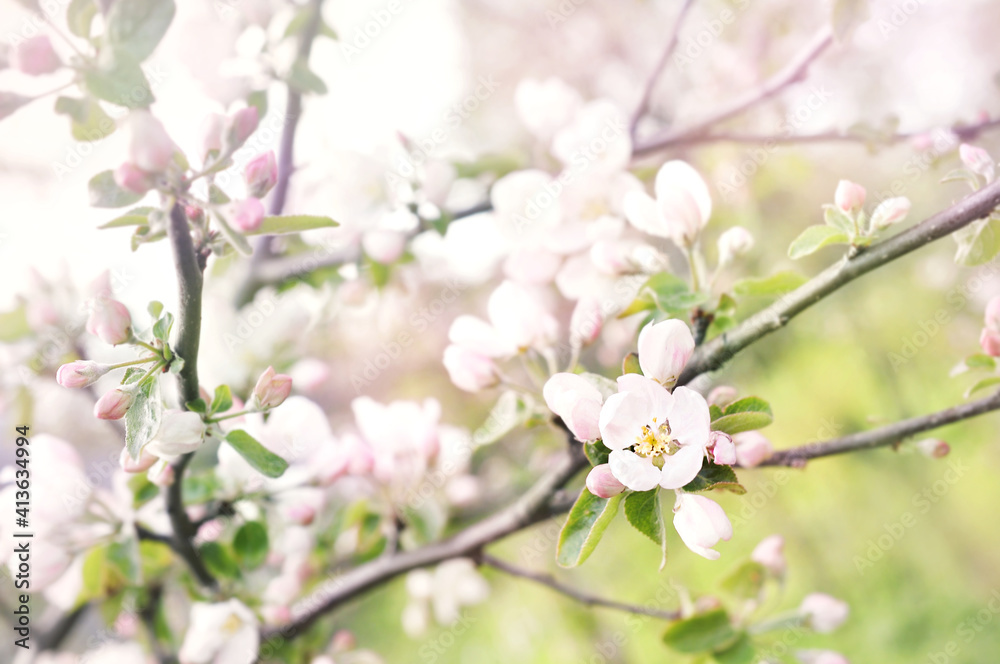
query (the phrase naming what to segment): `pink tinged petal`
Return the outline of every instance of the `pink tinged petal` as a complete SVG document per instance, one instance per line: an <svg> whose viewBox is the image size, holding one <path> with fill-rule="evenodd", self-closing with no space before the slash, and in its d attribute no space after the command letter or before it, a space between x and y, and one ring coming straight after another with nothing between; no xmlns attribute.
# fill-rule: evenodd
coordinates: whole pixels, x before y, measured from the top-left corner
<svg viewBox="0 0 1000 664"><path fill-rule="evenodd" d="M786 561L783 553L784 541L783 537L779 535L772 535L765 538L756 546L751 554L751 560L762 565L778 577L784 575L786 568Z"/></svg>
<svg viewBox="0 0 1000 664"><path fill-rule="evenodd" d="M554 253L540 249L530 249L520 248L514 250L503 263L503 272L505 277L521 283L544 285L550 283L555 277L562 263L562 257Z"/></svg>
<svg viewBox="0 0 1000 664"><path fill-rule="evenodd" d="M984 327L981 332L980 343L981 348L984 353L993 357L1000 357L1000 334Z"/></svg>
<svg viewBox="0 0 1000 664"><path fill-rule="evenodd" d="M691 166L685 162L678 160L673 160L663 165L658 172L655 183L655 191L658 200L671 194L672 190L683 190L690 196L696 207L703 227L707 222L712 213L712 200L707 184L698 172Z"/></svg>
<svg viewBox="0 0 1000 664"><path fill-rule="evenodd" d="M677 387L673 393L673 406L669 414L669 421L671 429L671 435L683 446L693 446L703 450L708 446L710 438L710 424L711 418L707 402L701 395L687 387Z"/></svg>
<svg viewBox="0 0 1000 664"><path fill-rule="evenodd" d="M991 157L987 151L981 148L967 144L961 144L959 148L960 157L964 165L970 170L981 175L989 181L993 180L994 170L994 163Z"/></svg>
<svg viewBox="0 0 1000 664"><path fill-rule="evenodd" d="M679 489L693 480L698 474L702 467L705 455L703 449L695 446L683 447L671 456L664 457L660 486L669 490Z"/></svg>
<svg viewBox="0 0 1000 664"><path fill-rule="evenodd" d="M802 615L808 619L810 625L817 633L828 633L834 631L846 621L849 613L849 606L844 602L824 593L812 593L804 598L799 610Z"/></svg>
<svg viewBox="0 0 1000 664"><path fill-rule="evenodd" d="M494 360L486 356L459 345L453 344L446 347L443 354L443 364L446 369L453 384L465 391L473 393L495 385L499 382L498 370Z"/></svg>
<svg viewBox="0 0 1000 664"><path fill-rule="evenodd" d="M632 191L626 194L623 204L623 211L626 218L636 229L653 236L666 238L671 237L670 230L655 200L644 192Z"/></svg>
<svg viewBox="0 0 1000 664"><path fill-rule="evenodd" d="M673 407L673 397L667 389L655 381L638 374L625 374L617 379L619 391L639 394L649 403L647 420L638 426L645 424L653 424L652 418L656 418L658 423L662 423Z"/></svg>
<svg viewBox="0 0 1000 664"><path fill-rule="evenodd" d="M625 490L625 486L615 478L609 464L601 464L592 468L586 479L586 485L589 491L594 495L601 498L610 498L621 493Z"/></svg>
<svg viewBox="0 0 1000 664"><path fill-rule="evenodd" d="M719 558L720 554L710 548L722 540L728 541L732 535L732 527L722 508L712 500L698 494L679 494L675 508L674 526L686 546L694 552L708 559L714 560Z"/></svg>
<svg viewBox="0 0 1000 664"><path fill-rule="evenodd" d="M602 407L602 395L590 382L578 375L569 373L559 373L552 376L546 383L543 389L543 395L550 410L560 417L578 439L585 441L600 438L599 420Z"/></svg>
<svg viewBox="0 0 1000 664"><path fill-rule="evenodd" d="M514 356L518 350L512 345L501 338L495 327L480 318L470 315L460 315L453 322L449 330L448 337L451 342L482 355L496 358Z"/></svg>
<svg viewBox="0 0 1000 664"><path fill-rule="evenodd" d="M835 193L835 205L845 212L855 212L861 209L864 205L866 197L866 192L865 188L858 184L845 180L840 180Z"/></svg>
<svg viewBox="0 0 1000 664"><path fill-rule="evenodd" d="M710 435L710 446L714 463L721 465L734 465L737 461L735 446L731 437L723 432L713 431Z"/></svg>
<svg viewBox="0 0 1000 664"><path fill-rule="evenodd" d="M734 434L733 439L736 446L736 453L737 461L740 466L748 468L757 466L773 454L773 447L769 440L757 431L750 431Z"/></svg>
<svg viewBox="0 0 1000 664"><path fill-rule="evenodd" d="M694 339L687 325L679 320L671 319L659 323L647 325L640 332L638 339L639 363L644 375L665 385L669 385L675 382L694 351Z"/></svg>
<svg viewBox="0 0 1000 664"><path fill-rule="evenodd" d="M628 448L635 444L642 427L650 422L652 417L648 400L641 392L621 392L609 397L602 408L599 419L599 429L604 443L609 449L616 450Z"/></svg>
<svg viewBox="0 0 1000 664"><path fill-rule="evenodd" d="M994 332L1000 333L1000 295L992 298L987 304L984 315L984 323L986 328Z"/></svg>
<svg viewBox="0 0 1000 664"><path fill-rule="evenodd" d="M609 467L614 477L626 487L635 491L648 491L658 486L661 475L661 470L655 466L649 458L642 457L628 450L613 450L609 456Z"/></svg>

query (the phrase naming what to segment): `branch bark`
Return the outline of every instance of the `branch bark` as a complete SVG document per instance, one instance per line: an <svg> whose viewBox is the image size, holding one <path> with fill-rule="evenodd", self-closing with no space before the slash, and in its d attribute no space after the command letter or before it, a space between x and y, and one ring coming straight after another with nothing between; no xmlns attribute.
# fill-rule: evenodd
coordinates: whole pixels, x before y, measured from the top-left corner
<svg viewBox="0 0 1000 664"><path fill-rule="evenodd" d="M790 319L855 279L869 272L987 216L1000 204L1000 181L997 181L918 224L902 232L836 263L797 289L787 294L770 306L747 319L733 329L718 336L698 348L680 376L678 384L683 385L704 373L720 368L736 353L761 338L784 327Z"/></svg>

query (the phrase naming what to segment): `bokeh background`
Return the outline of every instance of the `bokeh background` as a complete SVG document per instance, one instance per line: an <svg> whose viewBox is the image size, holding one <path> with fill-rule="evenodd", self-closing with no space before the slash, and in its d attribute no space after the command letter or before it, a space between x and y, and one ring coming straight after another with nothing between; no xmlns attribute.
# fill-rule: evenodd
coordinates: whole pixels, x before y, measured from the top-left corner
<svg viewBox="0 0 1000 664"><path fill-rule="evenodd" d="M674 608L674 580L698 595L711 593L717 580L768 533L784 535L790 572L776 606L793 609L804 594L818 589L849 601L851 620L833 636L796 636L795 647L830 647L858 662L991 662L1000 650L1000 618L986 607L1000 592L1000 449L995 415L936 431L953 446L951 456L932 461L906 447L813 461L805 470L757 470L741 473L750 493L719 498L737 528L719 563L690 555L671 530L668 567L658 573L658 552L619 518L583 568L556 571L551 523L509 538L492 551L596 594ZM627 108L634 106L671 26L679 2L412 0L359 55L349 58L334 41L318 42L311 62L331 93L307 100L289 209L340 216L366 191L357 160L380 154L398 133L420 138L445 125L448 110L469 96L481 77L493 77L500 87L438 147L441 158L467 160L489 154L520 165L532 163L532 142L514 114L512 95L521 78L559 76L590 98L610 97ZM948 375L958 360L976 350L983 306L1000 288L996 267L956 268L953 241L946 238L843 289L738 357L714 380L769 399L777 419L766 432L778 448L847 433L960 403L972 377ZM829 99L800 116L796 133L842 129L858 124L919 132L1000 114L998 74L1000 4L986 0L872 1L870 20L816 63L806 80L731 125L742 130L781 134L781 122L822 89ZM0 123L0 261L0 307L8 311L34 292L30 271L81 289L105 269L128 276L119 297L137 312L155 297L171 308L176 289L167 247L163 243L128 252L126 232L95 230L109 215L87 206L86 183L92 173L116 166L125 147L120 134L87 146L69 140L65 121L43 100ZM708 238L737 223L753 231L758 244L745 263L746 274L762 275L793 267L812 275L834 258L824 251L793 266L786 246L807 224L818 223L839 178L860 182L873 194L900 180L913 205L912 219L922 219L964 195L963 185L939 183L959 163L953 150L931 160L909 142L876 149L857 142L781 146L761 160L751 146L725 143L676 150L642 160L640 166L657 166L669 157L689 160L704 173L717 204ZM336 614L334 621L391 662L601 662L674 661L659 641L663 625L577 604L542 587L485 570L492 587L488 603L465 609L461 628L433 628L422 640L407 637L399 624L407 593L399 579ZM332 286L294 288L262 331L234 350L224 342L242 315L232 304L239 276L220 268L210 279L203 372L206 382L248 382L266 364L316 356L336 369L314 396L336 423L350 419L351 379L442 287L408 281L405 271L361 306L344 304ZM691 122L787 62L830 17L824 1L697 1L682 36L681 49L726 8L737 17L683 69L668 65L654 94L651 125ZM249 37L209 2L181 0L177 20L151 62L161 76L154 110L181 146L195 146L200 118L241 95L239 50L252 50ZM488 394L471 397L452 387L439 362L449 322L462 312L481 314L498 258L485 237L472 253L453 258L471 284L366 391L378 398L438 396L445 421L476 427L492 405ZM57 389L48 366L38 376L18 369L25 360L14 345L3 347L3 431L22 421L73 440L90 459L105 458L122 445L115 432L90 418L88 397ZM490 479L500 485L560 442L517 435L489 459ZM327 2L326 20L348 41L383 2ZM0 2L0 35L22 32L26 15L14 1ZM456 207L476 202L485 184L479 182L451 193ZM0 84L40 90L49 85L0 71ZM734 171L757 157L762 162L734 189ZM1000 155L998 135L986 133L975 143ZM907 511L916 521L885 545ZM258 11L258 0L239 0L236 12ZM950 641L960 654L941 659ZM739 315L766 303L750 300Z"/></svg>

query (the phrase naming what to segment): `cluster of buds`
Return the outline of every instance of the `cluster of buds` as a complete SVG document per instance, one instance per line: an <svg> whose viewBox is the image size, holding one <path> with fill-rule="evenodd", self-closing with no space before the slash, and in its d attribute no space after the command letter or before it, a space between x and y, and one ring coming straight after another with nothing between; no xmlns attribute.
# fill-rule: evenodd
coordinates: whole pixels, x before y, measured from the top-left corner
<svg viewBox="0 0 1000 664"><path fill-rule="evenodd" d="M911 210L911 204L908 198L902 196L885 199L876 206L870 217L866 217L864 210L866 191L863 186L846 180L841 180L836 188L833 206L825 206L827 223L846 232L854 244L860 238L869 238L876 233L905 220Z"/></svg>
<svg viewBox="0 0 1000 664"><path fill-rule="evenodd" d="M10 68L32 76L38 76L51 73L59 69L63 64L53 47L47 34L29 38L13 46L10 53Z"/></svg>
<svg viewBox="0 0 1000 664"><path fill-rule="evenodd" d="M113 172L115 181L122 189L139 194L144 194L155 187L159 178L163 176L174 163L180 151L159 120L146 110L136 110L131 113L128 119L128 125L130 134L128 152L130 157Z"/></svg>

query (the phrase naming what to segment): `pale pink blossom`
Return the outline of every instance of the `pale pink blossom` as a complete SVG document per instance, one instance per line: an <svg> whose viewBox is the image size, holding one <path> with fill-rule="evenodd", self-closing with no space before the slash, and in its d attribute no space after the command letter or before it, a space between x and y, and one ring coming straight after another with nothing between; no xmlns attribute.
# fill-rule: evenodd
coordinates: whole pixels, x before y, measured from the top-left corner
<svg viewBox="0 0 1000 664"><path fill-rule="evenodd" d="M846 621L849 613L849 606L844 602L824 593L811 593L804 598L799 608L800 614L806 619L813 630L820 633L828 633L834 631Z"/></svg>
<svg viewBox="0 0 1000 664"><path fill-rule="evenodd" d="M374 459L374 475L380 480L387 483L397 481L404 483L422 475L439 449L439 424L441 409L439 402L434 399L426 399L420 403L409 401L394 401L388 404L381 404L368 397L360 397L353 400L351 405L359 431L372 450Z"/></svg>
<svg viewBox="0 0 1000 664"><path fill-rule="evenodd" d="M115 183L121 188L134 193L140 194L144 194L150 190L154 185L154 180L152 176L131 162L124 162L114 171L113 176Z"/></svg>
<svg viewBox="0 0 1000 664"><path fill-rule="evenodd" d="M879 204L872 213L871 222L871 227L876 230L882 230L905 220L911 209L911 203L909 199L905 197L894 197L886 200Z"/></svg>
<svg viewBox="0 0 1000 664"><path fill-rule="evenodd" d="M583 104L583 100L580 94L560 78L551 77L544 80L530 79L523 79L515 89L514 100L515 109L521 121L535 137L546 142L550 141L557 131L568 125Z"/></svg>
<svg viewBox="0 0 1000 664"><path fill-rule="evenodd" d="M784 540L782 536L774 534L764 538L754 549L751 554L751 560L762 565L776 576L780 577L784 575L787 566L783 551L784 545Z"/></svg>
<svg viewBox="0 0 1000 664"><path fill-rule="evenodd" d="M1000 357L1000 333L985 328L981 330L980 343L981 348L984 353L993 357Z"/></svg>
<svg viewBox="0 0 1000 664"><path fill-rule="evenodd" d="M226 217L229 222L238 229L246 233L255 231L260 228L266 213L263 204L259 199L251 197L246 199L229 203L226 208Z"/></svg>
<svg viewBox="0 0 1000 664"><path fill-rule="evenodd" d="M171 461L183 455L198 449L204 441L205 427L200 415L191 411L165 410L162 416L159 428L144 448L148 453L165 460Z"/></svg>
<svg viewBox="0 0 1000 664"><path fill-rule="evenodd" d="M836 206L846 213L854 213L859 211L863 208L866 197L866 191L864 187L860 185L847 180L840 180L836 189L834 199Z"/></svg>
<svg viewBox="0 0 1000 664"><path fill-rule="evenodd" d="M640 366L645 376L665 386L673 385L694 351L694 339L687 325L678 319L669 319L659 323L646 325L640 332L638 339L638 350Z"/></svg>
<svg viewBox="0 0 1000 664"><path fill-rule="evenodd" d="M122 386L124 387L115 388L107 392L95 403L94 410L95 417L99 419L114 420L123 418L134 400L135 394L135 389L131 386Z"/></svg>
<svg viewBox="0 0 1000 664"><path fill-rule="evenodd" d="M96 335L103 341L111 345L123 344L132 338L131 319L128 309L121 302L108 298L100 298L94 301L90 314L86 323L86 330L90 333Z"/></svg>
<svg viewBox="0 0 1000 664"><path fill-rule="evenodd" d="M553 137L551 149L552 154L563 163L566 172L571 174L574 178L583 176L592 177L610 176L618 173L627 167L632 155L632 143L627 127L628 119L625 112L614 102L608 99L596 99L583 105L574 115L571 123L561 128Z"/></svg>
<svg viewBox="0 0 1000 664"><path fill-rule="evenodd" d="M448 337L452 343L487 357L500 358L512 356L517 353L517 347L511 342L503 338L495 326L475 316L464 314L457 317L449 328Z"/></svg>
<svg viewBox="0 0 1000 664"><path fill-rule="evenodd" d="M626 487L616 479L610 468L609 464L601 464L592 468L586 479L586 485L589 491L594 495L601 498L610 498L623 492Z"/></svg>
<svg viewBox="0 0 1000 664"><path fill-rule="evenodd" d="M259 123L259 115L256 107L248 106L235 112L227 119L222 132L222 141L226 148L232 150L244 144L257 128Z"/></svg>
<svg viewBox="0 0 1000 664"><path fill-rule="evenodd" d="M604 313L599 300L592 296L585 296L579 299L571 316L570 325L570 344L579 348L593 343L600 334L604 320Z"/></svg>
<svg viewBox="0 0 1000 664"><path fill-rule="evenodd" d="M66 388L82 388L91 385L111 370L112 366L91 361L79 360L60 366L57 371L56 379L59 384Z"/></svg>
<svg viewBox="0 0 1000 664"><path fill-rule="evenodd" d="M253 398L257 408L264 410L274 408L281 405L288 397L292 388L292 378L288 375L276 373L273 367L269 366L259 377L253 392Z"/></svg>
<svg viewBox="0 0 1000 664"><path fill-rule="evenodd" d="M695 169L685 162L676 160L668 162L661 167L655 181L655 199L643 192L629 192L624 199L624 212L627 219L638 229L653 236L668 238L681 247L692 247L711 216L712 202L707 185Z"/></svg>
<svg viewBox="0 0 1000 664"><path fill-rule="evenodd" d="M148 470L159 460L158 457L151 453L146 446L141 450L139 460L134 460L126 448L123 448L119 458L119 463L122 469L127 473L135 473L144 472Z"/></svg>
<svg viewBox="0 0 1000 664"><path fill-rule="evenodd" d="M735 387L727 385L720 385L713 388L709 393L707 397L708 403L723 409L738 398L738 392Z"/></svg>
<svg viewBox="0 0 1000 664"><path fill-rule="evenodd" d="M178 151L177 146L167 133L162 123L146 110L141 109L130 112L128 119L128 126L130 131L129 154L128 162L146 173L159 173L165 171L173 162L174 156Z"/></svg>
<svg viewBox="0 0 1000 664"><path fill-rule="evenodd" d="M375 228L364 233L361 240L363 249L367 255L378 263L387 264L392 263L399 259L405 251L406 245L406 235L394 230Z"/></svg>
<svg viewBox="0 0 1000 664"><path fill-rule="evenodd" d="M674 509L674 526L685 545L692 551L710 560L717 560L721 554L712 548L721 540L726 541L731 539L733 532L731 523L722 508L712 500L699 494L679 493Z"/></svg>
<svg viewBox="0 0 1000 664"><path fill-rule="evenodd" d="M259 644L258 622L252 611L238 600L231 599L225 602L211 604L199 602L192 604L188 628L178 655L181 664L250 664L257 660Z"/></svg>
<svg viewBox="0 0 1000 664"><path fill-rule="evenodd" d="M550 410L560 417L576 438L581 441L591 441L600 438L601 432L599 425L603 403L603 397L600 391L588 380L576 374L570 373L557 373L549 378L543 387L543 396Z"/></svg>
<svg viewBox="0 0 1000 664"><path fill-rule="evenodd" d="M325 385L332 375L330 366L325 362L316 358L303 358L294 364L289 371L293 383L299 390L307 392L314 392L319 390Z"/></svg>
<svg viewBox="0 0 1000 664"><path fill-rule="evenodd" d="M736 458L739 465L746 468L758 466L773 453L773 447L770 441L757 431L748 431L735 434L733 440L736 446Z"/></svg>
<svg viewBox="0 0 1000 664"><path fill-rule="evenodd" d="M930 458L942 458L949 454L951 449L949 444L944 440L937 438L928 438L917 442L916 447L921 453Z"/></svg>
<svg viewBox="0 0 1000 664"><path fill-rule="evenodd" d="M743 227L737 226L725 231L718 239L719 265L728 265L734 258L742 256L749 252L754 247L754 239L751 233Z"/></svg>
<svg viewBox="0 0 1000 664"><path fill-rule="evenodd" d="M993 180L995 169L994 161L987 151L978 147L962 143L959 148L959 152L961 160L968 169L982 176L989 182Z"/></svg>
<svg viewBox="0 0 1000 664"><path fill-rule="evenodd" d="M175 479L175 472L172 465L164 460L160 460L151 467L147 473L147 477L151 483L162 488L168 487L174 483Z"/></svg>
<svg viewBox="0 0 1000 664"><path fill-rule="evenodd" d="M52 46L50 38L46 35L39 35L27 39L13 46L10 53L10 68L32 76L42 75L52 73L61 67L62 63Z"/></svg>
<svg viewBox="0 0 1000 664"><path fill-rule="evenodd" d="M712 454L713 462L719 465L732 465L737 462L736 449L732 437L725 433L714 430L711 434L709 448Z"/></svg>
<svg viewBox="0 0 1000 664"><path fill-rule="evenodd" d="M563 185L545 171L529 169L513 172L498 179L491 189L490 197L497 226L505 238L520 245L530 245L540 243L547 234L560 223L562 212L560 197Z"/></svg>
<svg viewBox="0 0 1000 664"><path fill-rule="evenodd" d="M269 150L248 162L244 170L244 177L247 188L248 196L256 198L262 198L276 185L278 177L278 170L274 152Z"/></svg>
<svg viewBox="0 0 1000 664"><path fill-rule="evenodd" d="M474 393L498 384L499 380L498 367L493 359L460 345L452 344L445 348L443 356L443 364L455 386L465 391Z"/></svg>
<svg viewBox="0 0 1000 664"><path fill-rule="evenodd" d="M991 356L996 357L1000 356L1000 296L995 296L987 303L984 316L984 327L981 333L980 340L980 344L984 353Z"/></svg>

